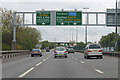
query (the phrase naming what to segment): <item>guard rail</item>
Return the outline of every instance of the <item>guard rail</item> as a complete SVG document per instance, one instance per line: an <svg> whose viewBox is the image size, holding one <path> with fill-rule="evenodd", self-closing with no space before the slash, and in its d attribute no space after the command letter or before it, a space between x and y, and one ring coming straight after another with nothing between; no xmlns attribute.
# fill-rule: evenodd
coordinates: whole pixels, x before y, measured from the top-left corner
<svg viewBox="0 0 120 80"><path fill-rule="evenodd" d="M0 54L1 52L0 57L1 58L5 59L6 58L10 58L22 55L30 54L30 51L28 50L15 50L11 51L1 51Z"/></svg>

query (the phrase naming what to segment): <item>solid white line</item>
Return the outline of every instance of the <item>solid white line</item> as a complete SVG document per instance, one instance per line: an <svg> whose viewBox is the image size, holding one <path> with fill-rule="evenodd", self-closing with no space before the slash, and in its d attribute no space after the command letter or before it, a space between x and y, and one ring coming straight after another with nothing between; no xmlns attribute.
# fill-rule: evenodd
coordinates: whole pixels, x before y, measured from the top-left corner
<svg viewBox="0 0 120 80"><path fill-rule="evenodd" d="M81 63L84 63L82 60Z"/></svg>
<svg viewBox="0 0 120 80"><path fill-rule="evenodd" d="M43 63L41 62L35 65L38 66Z"/></svg>
<svg viewBox="0 0 120 80"><path fill-rule="evenodd" d="M101 73L105 73L97 69L94 70L97 71L97 72L103 74Z"/></svg>
<svg viewBox="0 0 120 80"><path fill-rule="evenodd" d="M23 77L35 68L33 67L31 68L19 76L18 75L19 78Z"/></svg>
<svg viewBox="0 0 120 80"><path fill-rule="evenodd" d="M46 59L42 60L45 61L46 61Z"/></svg>

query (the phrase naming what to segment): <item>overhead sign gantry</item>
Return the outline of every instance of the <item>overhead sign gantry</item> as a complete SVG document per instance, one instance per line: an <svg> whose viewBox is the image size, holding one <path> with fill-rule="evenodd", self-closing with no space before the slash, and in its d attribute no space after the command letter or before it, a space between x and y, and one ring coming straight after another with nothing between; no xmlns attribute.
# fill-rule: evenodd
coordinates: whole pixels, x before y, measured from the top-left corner
<svg viewBox="0 0 120 80"><path fill-rule="evenodd" d="M80 11L36 11L36 25L82 25L82 12Z"/></svg>

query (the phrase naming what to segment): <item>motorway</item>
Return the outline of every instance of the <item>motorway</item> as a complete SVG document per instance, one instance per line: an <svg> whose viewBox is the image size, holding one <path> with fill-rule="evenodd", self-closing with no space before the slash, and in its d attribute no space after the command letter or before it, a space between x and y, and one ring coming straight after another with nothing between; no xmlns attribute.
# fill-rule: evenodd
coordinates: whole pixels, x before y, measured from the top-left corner
<svg viewBox="0 0 120 80"><path fill-rule="evenodd" d="M68 58L58 57L60 58L54 58L53 51L49 52L44 52L42 57L37 56L33 57L29 57L31 56L29 55L20 59L13 60L8 62L4 62L2 65L2 77L5 78L118 78L118 59L113 57L105 56L104 55L103 59L95 59L97 58L85 59L83 57L83 53L79 53L77 52L74 54L68 54Z"/></svg>

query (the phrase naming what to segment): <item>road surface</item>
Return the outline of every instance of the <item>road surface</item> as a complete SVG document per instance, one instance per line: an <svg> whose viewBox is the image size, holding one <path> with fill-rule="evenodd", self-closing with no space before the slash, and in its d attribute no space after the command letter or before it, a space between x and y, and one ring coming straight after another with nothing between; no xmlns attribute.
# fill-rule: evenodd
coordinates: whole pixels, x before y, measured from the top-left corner
<svg viewBox="0 0 120 80"><path fill-rule="evenodd" d="M29 57L31 56L29 55L26 57L3 63L2 66L2 77L5 78L118 78L118 59L113 57L104 56L103 59L95 59L97 58L85 59L83 57L83 53L77 53L77 52L74 54L68 54L68 58L58 57L60 58L54 58L53 52L52 51L50 52L45 52L42 57L37 56L33 57Z"/></svg>

